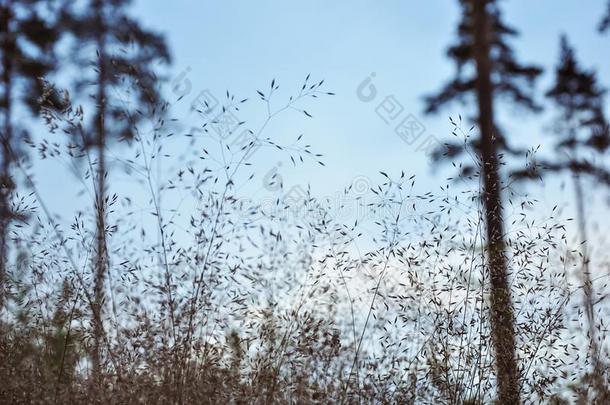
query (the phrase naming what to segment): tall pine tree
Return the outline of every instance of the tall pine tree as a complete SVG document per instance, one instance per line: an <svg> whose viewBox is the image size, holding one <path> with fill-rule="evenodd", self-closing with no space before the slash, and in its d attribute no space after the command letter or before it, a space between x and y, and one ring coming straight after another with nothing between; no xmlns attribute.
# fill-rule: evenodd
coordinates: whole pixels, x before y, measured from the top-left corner
<svg viewBox="0 0 610 405"><path fill-rule="evenodd" d="M67 31L71 33L73 42L73 61L79 72L79 78L73 84L78 93L85 93L92 87L95 94L88 94L94 102L95 113L84 141L84 147L94 149L97 155L96 167L95 204L97 241L96 256L94 266L94 289L92 311L94 344L92 359L94 376L99 380L102 366L102 344L105 334L103 324L104 288L108 270L106 210L107 200L107 168L106 153L109 141L134 138L134 129L139 121L149 118L160 99L155 71L159 64L171 62L169 52L162 35L145 29L127 13L131 0L88 0L83 2L66 2L62 20Z"/></svg>
<svg viewBox="0 0 610 405"><path fill-rule="evenodd" d="M584 295L583 307L587 318L589 329L590 354L593 362L596 375L601 372L596 335L596 323L594 313L594 294L589 266L589 252L587 232L586 204L587 200L583 186L583 175L603 184L610 185L610 173L603 163L603 155L610 147L610 136L607 118L604 113L604 96L606 91L600 87L595 72L582 69L566 37L562 36L560 40L560 58L555 70L555 79L551 88L545 94L558 112L558 117L554 120L553 131L555 138L554 146L557 153L552 159L536 159L525 169L513 173L512 177L518 180L527 179L531 180L540 179L545 175L566 172L571 174L573 181L580 240L583 254L581 272Z"/></svg>
<svg viewBox="0 0 610 405"><path fill-rule="evenodd" d="M16 111L23 107L33 113L39 111L38 100L42 93L43 87L40 78L46 76L56 68L56 61L53 50L59 38L59 34L55 22L57 1L39 0L0 0L0 56L2 65L0 104L1 125L0 152L0 311L4 305L8 254L8 232L9 226L15 215L11 208L10 200L15 187L13 168L17 156L21 151L21 141L27 133L27 128L15 119Z"/></svg>
<svg viewBox="0 0 610 405"><path fill-rule="evenodd" d="M506 137L500 132L494 118L494 101L499 98L533 111L540 110L532 95L532 86L542 70L536 66L524 65L517 62L508 41L518 33L504 23L497 2L493 0L459 0L463 17L458 25L458 41L448 49L447 54L457 65L456 77L449 82L435 95L426 98L426 113L438 113L441 107L455 101L465 102L476 99L480 137L465 145L457 143L447 144L445 151L437 153L437 158L442 159L443 155L456 156L471 147L480 157L483 186L481 194L486 225L487 263L491 287L490 303L492 340L495 356L499 403L506 404L519 403L519 375L515 349L514 318L509 284L509 270L505 252L505 228L502 210L502 185L499 160L503 153L519 155L521 151L510 146Z"/></svg>
<svg viewBox="0 0 610 405"><path fill-rule="evenodd" d="M586 156L592 154L602 156L610 145L607 121L604 112L604 90L598 85L595 73L586 71L579 66L572 49L565 36L561 38L561 50L560 61L556 69L554 86L546 93L560 113L555 131L558 136L556 147L567 152L567 157L555 165L555 169L566 168L572 173L580 238L582 243L582 279L584 295L584 307L589 327L590 352L594 369L594 380L597 384L598 395L605 395L605 389L602 383L602 367L599 357L599 349L596 338L596 324L594 312L594 293L590 271L586 215L585 210L586 201L581 176L583 166L596 177L610 175L603 166L587 161Z"/></svg>

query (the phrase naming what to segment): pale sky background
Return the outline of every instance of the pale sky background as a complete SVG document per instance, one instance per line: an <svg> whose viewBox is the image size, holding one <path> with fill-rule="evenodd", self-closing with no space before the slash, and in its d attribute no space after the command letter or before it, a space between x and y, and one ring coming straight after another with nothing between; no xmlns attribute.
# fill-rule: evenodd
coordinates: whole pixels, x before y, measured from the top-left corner
<svg viewBox="0 0 610 405"><path fill-rule="evenodd" d="M452 172L449 165L434 169L425 154L404 142L374 111L383 97L393 95L404 107L404 115L413 114L426 128L425 136L432 135L442 140L450 138L449 116L468 115L471 106L452 105L436 116L423 115L423 96L435 92L453 75L454 65L445 56L445 50L453 42L459 15L456 0L403 1L395 0L372 1L368 0L255 1L135 0L132 12L145 26L165 34L174 60L170 76L175 78L188 67L193 90L174 106L175 116L185 117L188 104L201 91L207 89L220 98L227 89L241 97L256 98L255 90L268 88L271 78L279 81L282 95L286 97L293 88L296 92L307 73L317 80L324 79L328 91L336 92L336 96L307 101L304 105L314 118L309 119L294 111L285 114L272 125L267 135L290 141L302 132L314 151L325 154L324 167L311 163L291 170L285 156L261 154L257 171L262 174L282 161L280 172L286 186L311 184L316 195L331 195L359 176L367 176L377 181L381 170L397 176L402 171L417 175L421 185L434 192ZM605 7L605 0L514 0L501 2L505 20L521 33L511 43L519 60L544 66L545 72L537 87L539 97L548 88L557 59L560 33L566 33L584 66L597 69L603 85L610 86L610 35L602 36L595 31ZM534 116L499 105L499 121L512 141L522 145L549 144L547 135L542 135L549 116ZM69 176L46 166L37 177L41 190L54 211L65 213L72 202L65 197L73 195ZM570 201L570 196L553 187L546 187L542 196L539 188L531 188L542 200L541 206L549 209L559 201ZM378 95L374 101L366 103L356 97L357 86L373 72ZM246 120L262 122L264 109L261 103L260 117L250 109Z"/></svg>
<svg viewBox="0 0 610 405"><path fill-rule="evenodd" d="M146 25L165 33L174 57L174 76L188 67L192 69L189 77L193 84L192 97L206 87L219 96L226 90L252 98L255 90L267 88L272 77L278 79L282 89L297 89L306 74L311 73L313 78L325 79L328 89L338 95L306 103L307 108L315 117L308 121L296 113L285 118L288 136L303 132L315 150L325 154L326 168L309 164L305 173L295 173L295 181L310 177L312 183L329 193L346 184L356 175L374 175L379 170L397 173L401 170L434 180L440 173L433 173L425 154L406 144L375 114L375 108L385 95L394 95L408 113L414 114L426 127L426 132L441 139L450 136L448 117L467 113L466 108L455 103L437 116L424 116L422 97L437 90L454 73L454 67L445 56L445 49L453 40L459 15L457 1L447 0L407 1L318 0L304 2L270 1L178 1L137 0L133 11ZM557 59L559 34L564 32L569 36L584 64L598 69L601 79L610 84L610 36L602 37L594 30L605 7L605 0L501 1L506 20L522 33L512 42L519 60L540 64L547 69L538 89L545 89L552 78L551 70ZM544 144L540 119L518 111L500 118L510 137L526 143L534 140ZM356 87L372 72L376 73L375 84L379 93L374 101L365 104L356 97Z"/></svg>

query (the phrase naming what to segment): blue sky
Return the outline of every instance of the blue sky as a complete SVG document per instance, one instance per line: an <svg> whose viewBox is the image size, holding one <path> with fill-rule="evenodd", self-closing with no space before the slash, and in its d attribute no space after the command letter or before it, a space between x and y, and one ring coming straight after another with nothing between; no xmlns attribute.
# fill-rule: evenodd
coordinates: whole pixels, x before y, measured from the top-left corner
<svg viewBox="0 0 610 405"><path fill-rule="evenodd" d="M251 97L256 89L267 87L272 78L279 80L283 89L297 88L306 74L325 79L328 87L336 96L307 104L307 110L314 115L314 120L303 120L297 113L282 117L273 129L279 138L303 132L315 150L325 154L325 168L314 164L290 172L288 163L280 166L286 185L312 183L314 190L324 195L330 194L348 184L359 174L379 180L378 171L415 173L425 187L434 188L450 173L450 169L435 169L425 154L405 142L374 112L382 97L393 95L404 107L404 114L413 114L426 128L425 136L432 135L441 140L451 135L448 117L468 114L469 106L452 105L437 116L423 115L422 96L435 91L453 74L454 67L445 56L445 49L453 40L459 15L456 0L403 1L324 0L304 1L175 1L147 0L135 2L134 12L148 25L165 33L174 56L174 76L188 66L194 89L209 89L220 95L225 89ZM546 72L538 84L539 96L549 86L558 54L559 35L566 32L584 66L597 69L602 82L610 87L610 36L600 36L595 29L605 8L605 0L569 1L565 0L501 1L506 20L522 34L512 42L519 60L543 65ZM551 116L534 116L499 104L499 120L513 141L525 145L541 144L544 152L549 137L543 134ZM380 93L374 101L365 104L356 95L356 88L371 72L375 72L374 84ZM562 196L557 188L549 185L540 197L551 208ZM276 166L280 158L270 157L258 164Z"/></svg>
<svg viewBox="0 0 610 405"><path fill-rule="evenodd" d="M447 116L467 113L467 106L453 105L437 116L423 116L422 96L438 89L453 74L453 66L443 53L453 39L458 15L457 2L448 0L408 1L319 1L296 2L264 1L173 1L147 0L136 2L133 11L147 25L165 33L174 56L174 76L189 66L194 90L207 88L220 95L227 89L240 95L252 96L254 90L267 87L271 78L277 78L284 90L297 87L308 72L315 78L325 78L329 90L338 93L335 97L308 104L308 109L315 117L308 122L296 117L286 117L285 124L305 133L315 148L326 155L326 168L309 167L308 176L324 176L328 187L348 181L356 174L368 174L380 170L416 172L422 176L432 174L425 155L406 144L375 113L375 108L383 95L394 95L408 113L414 114L426 127L426 132L442 139L450 133ZM584 63L599 70L601 78L610 83L610 65L607 58L610 38L598 35L595 30L606 1L502 1L506 20L522 33L512 44L520 60L537 63L545 67L546 72L538 88L544 89L551 78L551 69L557 58L559 34L566 32ZM519 111L502 110L500 119L513 139L527 143L539 137L542 130L540 117L532 117ZM356 97L356 87L372 72L376 73L375 84L379 91L378 100L365 104Z"/></svg>
<svg viewBox="0 0 610 405"><path fill-rule="evenodd" d="M254 1L136 0L131 12L148 27L165 34L174 59L169 75L174 79L187 69L193 90L174 106L174 115L188 121L187 106L197 93L206 89L220 97L227 89L239 96L254 98L256 89L266 89L273 77L281 84L280 97L288 97L291 89L297 90L308 72L315 79L325 79L327 89L336 93L334 97L310 100L304 106L315 118L309 119L294 111L287 112L270 126L268 135L280 140L292 139L302 132L314 150L324 154L325 168L313 163L291 170L285 156L261 154L258 163L259 173L278 168L286 186L311 184L316 195L330 195L346 186L356 177L364 175L380 181L378 172L417 174L420 184L433 191L452 173L449 168L434 168L425 153L406 143L376 113L375 109L384 97L393 96L404 108L401 118L411 113L425 128L424 137L433 136L441 140L450 137L449 116L468 115L471 106L452 105L437 116L424 116L422 97L437 90L453 75L454 67L445 56L445 50L453 40L459 15L456 0L404 1L323 0L301 1ZM605 6L605 0L570 1L566 0L501 1L506 21L522 33L512 43L519 60L539 64L545 68L544 76L537 86L540 96L552 78L552 69L557 59L559 34L567 34L584 65L598 70L603 83L610 87L610 64L608 58L610 35L600 36L595 30ZM499 120L513 142L525 145L541 144L544 152L548 137L542 135L550 116L534 116L499 105ZM363 102L356 96L357 87L373 72L378 95L372 102ZM551 183L543 189L543 206L552 207L563 194ZM43 186L58 211L66 204L64 196L52 192L58 186L52 180ZM250 109L246 118L249 122L265 118L262 103L259 115L255 109Z"/></svg>

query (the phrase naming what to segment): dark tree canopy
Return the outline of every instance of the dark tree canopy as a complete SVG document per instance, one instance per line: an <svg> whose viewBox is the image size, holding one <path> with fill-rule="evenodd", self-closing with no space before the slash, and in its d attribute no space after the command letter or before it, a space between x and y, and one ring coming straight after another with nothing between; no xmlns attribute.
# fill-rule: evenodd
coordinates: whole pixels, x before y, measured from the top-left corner
<svg viewBox="0 0 610 405"><path fill-rule="evenodd" d="M606 9L605 14L601 21L599 25L599 31L603 33L607 31L610 27L610 1L608 1Z"/></svg>
<svg viewBox="0 0 610 405"><path fill-rule="evenodd" d="M53 51L60 35L55 25L52 16L57 1L27 0L2 1L0 5L1 24L0 39L2 46L0 50L3 72L3 82L0 99L0 109L4 120L10 119L11 109L19 103L25 105L31 112L36 113L39 108L38 99L42 93L42 83L39 79L46 76L56 68L56 59Z"/></svg>
<svg viewBox="0 0 610 405"><path fill-rule="evenodd" d="M561 50L560 61L555 72L555 82L545 95L558 107L561 121L565 124L564 128L558 128L558 133L561 138L557 145L559 147L575 148L582 144L603 152L608 148L607 122L604 113L604 97L606 90L600 87L595 72L582 69L575 57L573 49L568 42L566 37L562 35L560 45Z"/></svg>
<svg viewBox="0 0 610 405"><path fill-rule="evenodd" d="M566 170L577 173L586 173L605 183L610 179L610 174L602 167L592 163L582 157L585 152L604 153L610 146L610 137L607 118L604 113L604 98L606 91L599 85L596 73L582 68L576 58L574 50L569 43L565 35L560 38L560 58L555 70L554 82L546 95L558 112L557 118L553 121L554 144L558 153L556 158L551 160L542 160L533 165L526 170L518 171L512 175L516 178L539 178L545 173Z"/></svg>
<svg viewBox="0 0 610 405"><path fill-rule="evenodd" d="M533 111L537 111L541 108L535 101L530 89L535 81L542 72L541 68L531 65L523 65L516 60L512 49L509 44L510 38L518 35L517 31L503 22L499 6L494 2L489 2L488 6L492 29L492 37L490 41L490 54L493 72L492 79L495 95L506 98ZM447 56L454 61L457 69L455 78L448 82L437 94L426 97L426 113L437 113L440 108L453 101L464 102L468 96L473 96L475 83L473 43L473 14L472 1L466 0L460 0L460 5L462 9L462 19L458 27L458 41L447 50Z"/></svg>
<svg viewBox="0 0 610 405"><path fill-rule="evenodd" d="M494 98L506 100L534 112L540 111L541 107L535 100L532 91L536 80L542 72L541 67L523 64L516 60L513 50L509 44L510 39L517 36L518 32L503 21L500 9L497 2L489 1L486 6L489 14L491 28L490 49L491 76ZM441 108L453 102L465 103L475 99L476 71L474 52L474 25L473 4L472 0L459 0L462 18L458 26L456 43L449 47L447 51L447 56L454 61L456 68L456 76L445 84L438 93L425 97L425 112L429 114L440 112ZM435 157L438 161L443 156L454 156L459 154L463 151L464 145L457 143L449 143L435 153ZM500 152L507 151L516 154L521 153L511 149L496 126L496 141ZM478 141L474 140L471 145L475 150L479 149Z"/></svg>
<svg viewBox="0 0 610 405"><path fill-rule="evenodd" d="M159 100L157 69L160 65L169 63L171 58L163 36L155 32L143 28L140 23L127 13L131 0L88 0L83 3L69 1L62 14L62 21L66 30L72 35L72 59L80 73L73 83L75 90L79 93L86 92L90 85L96 86L101 85L107 88L105 103L105 119L109 135L124 139L132 139L133 125L146 116L146 107L154 106ZM99 72L103 67L103 79Z"/></svg>

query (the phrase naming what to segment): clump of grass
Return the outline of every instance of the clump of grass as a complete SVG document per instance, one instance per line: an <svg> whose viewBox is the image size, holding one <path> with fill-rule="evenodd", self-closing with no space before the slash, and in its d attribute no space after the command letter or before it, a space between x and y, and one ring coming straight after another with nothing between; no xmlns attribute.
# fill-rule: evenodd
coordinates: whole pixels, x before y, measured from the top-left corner
<svg viewBox="0 0 610 405"><path fill-rule="evenodd" d="M437 190L421 190L414 174L383 172L362 191L347 186L340 201L358 206L358 218L338 218L335 201L317 198L307 188L295 201L277 178L271 206L248 197L247 188L262 177L252 151L260 146L273 150L294 164L317 164L322 157L296 133L292 141L276 139L267 132L275 117L295 111L299 117L310 118L304 99L330 94L308 77L291 98L278 102L278 84L274 79L268 89L256 93L264 112L258 126L243 122L230 129L221 118L203 116L180 138L166 101L151 109L152 129L134 127L132 144L122 149L107 147L110 167L106 231L108 263L100 332L93 326L95 269L95 216L88 211L60 214L73 219L66 224L48 209L28 167L18 163L30 189L24 194L15 194L14 209L23 219L12 226L14 261L8 272L9 298L1 323L0 399L12 403L263 403L487 403L494 400L495 384L489 325L489 291L478 169L449 180ZM568 236L566 222L555 208L540 218L532 215L536 203L505 185L510 197L507 219L511 226L506 249L514 299L522 393L528 402L603 401L605 392L595 384L582 326L585 320L579 301L582 291L573 273L577 270L579 249ZM29 141L40 157L70 167L81 182L83 195L94 195L94 160L78 138L87 109L74 105L66 93L61 106L43 110L50 129L67 137ZM600 358L607 359L606 330L603 320L606 268L600 268L596 282ZM251 102L227 92L222 109L225 114L242 112ZM102 342L100 375L91 372L96 340ZM124 178L139 193L120 195L112 185ZM236 130L250 137L239 145L233 143ZM481 168L475 156L469 164Z"/></svg>

